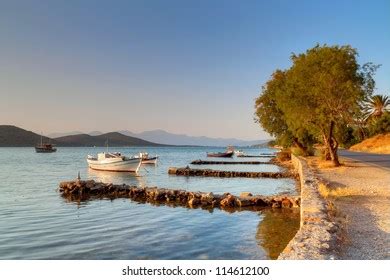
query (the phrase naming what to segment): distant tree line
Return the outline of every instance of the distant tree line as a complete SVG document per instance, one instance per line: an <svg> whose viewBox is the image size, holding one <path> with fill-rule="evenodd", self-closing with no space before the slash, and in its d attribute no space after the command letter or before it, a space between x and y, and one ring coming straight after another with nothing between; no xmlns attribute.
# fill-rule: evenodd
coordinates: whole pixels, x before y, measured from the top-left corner
<svg viewBox="0 0 390 280"><path fill-rule="evenodd" d="M294 145L304 153L309 153L313 144L320 143L324 146L324 157L328 160L332 160L335 166L340 166L337 152L340 145L349 146L377 133L390 132L389 97L374 94L375 84L374 75L379 66L372 63L359 65L357 61L358 52L350 46L339 46L317 45L301 54L292 54L291 58L292 66L285 70L276 70L262 88L260 96L256 99L255 108L255 120L270 134L274 137L277 144L284 146Z"/></svg>

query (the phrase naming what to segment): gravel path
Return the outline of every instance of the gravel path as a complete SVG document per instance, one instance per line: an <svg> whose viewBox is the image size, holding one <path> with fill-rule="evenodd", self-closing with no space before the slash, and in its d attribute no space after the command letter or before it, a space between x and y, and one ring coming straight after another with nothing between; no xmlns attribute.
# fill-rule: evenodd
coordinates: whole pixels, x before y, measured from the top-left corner
<svg viewBox="0 0 390 280"><path fill-rule="evenodd" d="M341 217L345 217L345 239L340 245L340 259L390 259L390 170L381 168L362 162L358 162L345 158L343 160L344 166L337 168L324 168L320 169L316 168L317 175L328 182L328 187L331 191L330 199L335 205ZM317 159L311 160L312 166L317 167Z"/></svg>

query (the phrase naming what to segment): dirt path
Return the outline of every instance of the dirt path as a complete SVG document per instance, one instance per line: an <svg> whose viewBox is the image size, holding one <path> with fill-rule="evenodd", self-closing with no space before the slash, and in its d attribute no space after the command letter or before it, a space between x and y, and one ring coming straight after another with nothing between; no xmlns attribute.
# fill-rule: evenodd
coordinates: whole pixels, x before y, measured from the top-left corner
<svg viewBox="0 0 390 280"><path fill-rule="evenodd" d="M315 167L317 175L322 178L327 182L327 187L322 190L335 205L345 225L345 239L341 244L339 257L342 259L390 259L390 170L377 167L362 162L358 162L344 158L344 166L337 168L317 168L322 165L315 159L310 160L311 165Z"/></svg>

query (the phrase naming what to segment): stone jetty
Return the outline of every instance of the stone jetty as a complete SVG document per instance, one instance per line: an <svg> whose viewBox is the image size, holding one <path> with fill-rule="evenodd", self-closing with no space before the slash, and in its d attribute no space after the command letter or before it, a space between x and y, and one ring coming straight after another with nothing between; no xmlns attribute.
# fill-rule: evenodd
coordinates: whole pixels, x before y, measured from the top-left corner
<svg viewBox="0 0 390 280"><path fill-rule="evenodd" d="M264 154L262 155L237 155L237 157L248 158L273 158L277 156L273 155Z"/></svg>
<svg viewBox="0 0 390 280"><path fill-rule="evenodd" d="M287 172L256 172L234 171L226 171L207 169L194 169L187 167L183 168L169 167L168 173L172 175L185 176L194 176L217 177L221 177L230 178L234 177L257 178L287 178L296 177L295 173Z"/></svg>
<svg viewBox="0 0 390 280"><path fill-rule="evenodd" d="M235 165L244 164L250 165L269 164L275 164L271 162L252 161L215 161L199 160L201 159L193 161L192 160L191 164L196 165L201 165L212 164L219 165L230 164Z"/></svg>
<svg viewBox="0 0 390 280"><path fill-rule="evenodd" d="M244 210L252 210L265 207L280 208L295 208L300 206L300 197L290 197L282 195L278 196L265 196L253 195L250 193L243 193L239 196L235 196L229 193L219 194L214 194L211 192L197 192L182 190L171 189L152 187L144 187L130 186L125 184L117 185L110 183L95 182L94 180L76 180L74 181L61 182L59 186L59 191L63 197L71 201L81 201L93 199L103 199L128 198L137 201L143 202L164 204L194 208L203 208L207 209L220 208L228 211L237 208L241 208Z"/></svg>

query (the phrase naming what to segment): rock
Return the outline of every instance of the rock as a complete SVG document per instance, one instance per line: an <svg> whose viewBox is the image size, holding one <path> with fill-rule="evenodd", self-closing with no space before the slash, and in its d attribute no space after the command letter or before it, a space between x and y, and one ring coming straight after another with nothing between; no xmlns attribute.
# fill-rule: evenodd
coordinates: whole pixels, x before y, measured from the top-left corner
<svg viewBox="0 0 390 280"><path fill-rule="evenodd" d="M207 204L212 204L213 200L214 200L214 196L212 192L208 192L210 193L202 194L201 195L200 199L202 203L202 204L209 205Z"/></svg>
<svg viewBox="0 0 390 280"><path fill-rule="evenodd" d="M193 198L188 201L188 205L192 208L200 204L201 200L200 202L200 199L193 197L195 198Z"/></svg>
<svg viewBox="0 0 390 280"><path fill-rule="evenodd" d="M249 192L241 192L240 195L240 197L244 197L253 196L253 194Z"/></svg>
<svg viewBox="0 0 390 280"><path fill-rule="evenodd" d="M281 202L281 207L284 208L290 208L294 205L293 204L289 199L285 198L283 198Z"/></svg>
<svg viewBox="0 0 390 280"><path fill-rule="evenodd" d="M234 207L235 205L236 200L234 196L229 194L230 195L227 195L224 199L223 198L220 202L221 207Z"/></svg>
<svg viewBox="0 0 390 280"><path fill-rule="evenodd" d="M281 203L277 201L276 201L272 203L272 208L281 208Z"/></svg>

